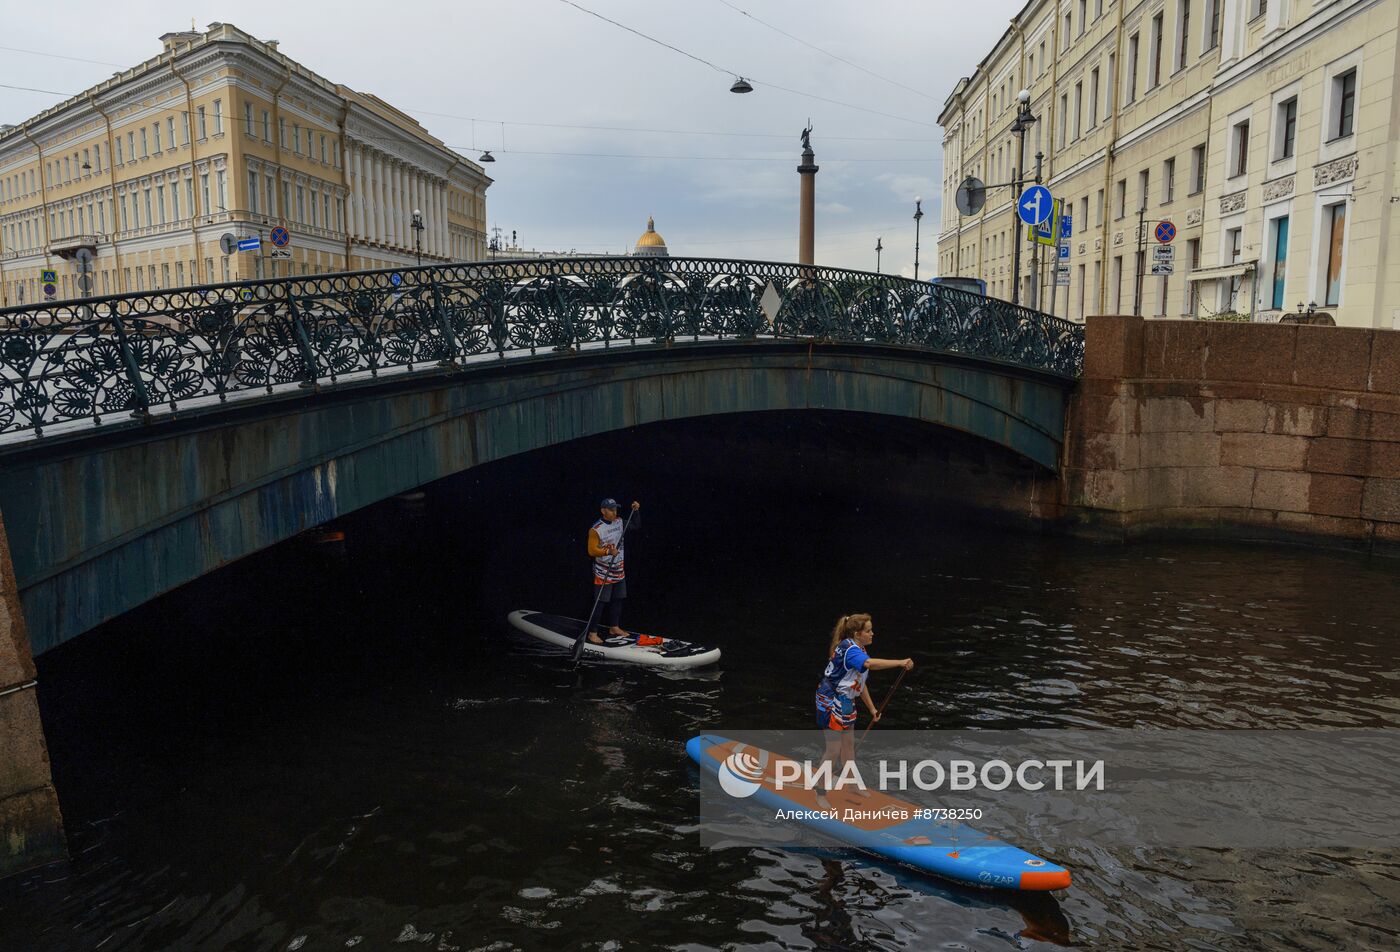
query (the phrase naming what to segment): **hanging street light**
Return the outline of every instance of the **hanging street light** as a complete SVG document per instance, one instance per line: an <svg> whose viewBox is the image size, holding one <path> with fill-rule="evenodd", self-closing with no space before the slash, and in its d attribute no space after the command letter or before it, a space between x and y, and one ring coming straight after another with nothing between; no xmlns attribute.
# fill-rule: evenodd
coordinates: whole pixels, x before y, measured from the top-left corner
<svg viewBox="0 0 1400 952"><path fill-rule="evenodd" d="M753 91L753 87L743 76L736 76L735 81L730 89L730 93L741 94L749 93Z"/></svg>

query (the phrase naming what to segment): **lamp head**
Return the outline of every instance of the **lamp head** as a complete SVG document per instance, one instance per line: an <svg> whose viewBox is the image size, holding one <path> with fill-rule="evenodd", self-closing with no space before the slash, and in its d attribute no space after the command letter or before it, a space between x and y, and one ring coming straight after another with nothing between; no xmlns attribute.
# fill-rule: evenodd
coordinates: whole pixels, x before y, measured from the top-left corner
<svg viewBox="0 0 1400 952"><path fill-rule="evenodd" d="M1017 101L1023 105L1029 103L1031 96L1029 89L1021 89L1017 95Z"/></svg>

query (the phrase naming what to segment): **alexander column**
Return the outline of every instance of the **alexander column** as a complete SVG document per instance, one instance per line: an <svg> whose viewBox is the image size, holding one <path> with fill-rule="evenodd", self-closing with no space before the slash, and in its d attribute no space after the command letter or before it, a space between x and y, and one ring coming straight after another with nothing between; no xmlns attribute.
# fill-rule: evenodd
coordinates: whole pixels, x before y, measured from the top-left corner
<svg viewBox="0 0 1400 952"><path fill-rule="evenodd" d="M799 264L814 264L814 224L815 176L819 169L814 160L815 158L810 141L811 126L810 122L801 134L803 148L802 163L797 169L800 176L800 216L799 239Z"/></svg>

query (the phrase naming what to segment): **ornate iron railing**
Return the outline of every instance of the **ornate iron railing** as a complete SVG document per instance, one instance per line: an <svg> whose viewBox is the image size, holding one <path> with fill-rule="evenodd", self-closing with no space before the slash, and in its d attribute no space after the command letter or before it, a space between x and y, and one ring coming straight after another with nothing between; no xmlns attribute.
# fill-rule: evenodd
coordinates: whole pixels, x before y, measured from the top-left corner
<svg viewBox="0 0 1400 952"><path fill-rule="evenodd" d="M774 338L882 343L975 356L1073 378L1081 371L1084 342L1082 326L997 300L894 276L799 265L709 259L624 257L504 261L255 281L0 309L0 434L27 431L36 437L55 424L132 415L140 417L298 386L312 388L356 377L450 367L545 350L563 352L632 343L674 344L700 340Z"/></svg>

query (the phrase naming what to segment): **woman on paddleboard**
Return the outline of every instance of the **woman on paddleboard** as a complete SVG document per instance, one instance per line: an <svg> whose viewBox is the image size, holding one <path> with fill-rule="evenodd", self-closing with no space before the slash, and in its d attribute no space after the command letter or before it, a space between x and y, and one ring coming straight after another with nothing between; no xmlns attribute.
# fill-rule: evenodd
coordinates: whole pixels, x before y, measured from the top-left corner
<svg viewBox="0 0 1400 952"><path fill-rule="evenodd" d="M875 637L870 614L859 613L840 617L832 631L828 655L829 659L816 691L816 722L818 729L826 731L826 745L822 761L832 763L833 777L839 777L845 763L854 760L855 700L860 697L874 720L878 721L880 715L866 685L869 672L896 668L913 669L913 660L908 658L896 660L873 658L866 651ZM820 793L817 799L824 810L830 807Z"/></svg>

